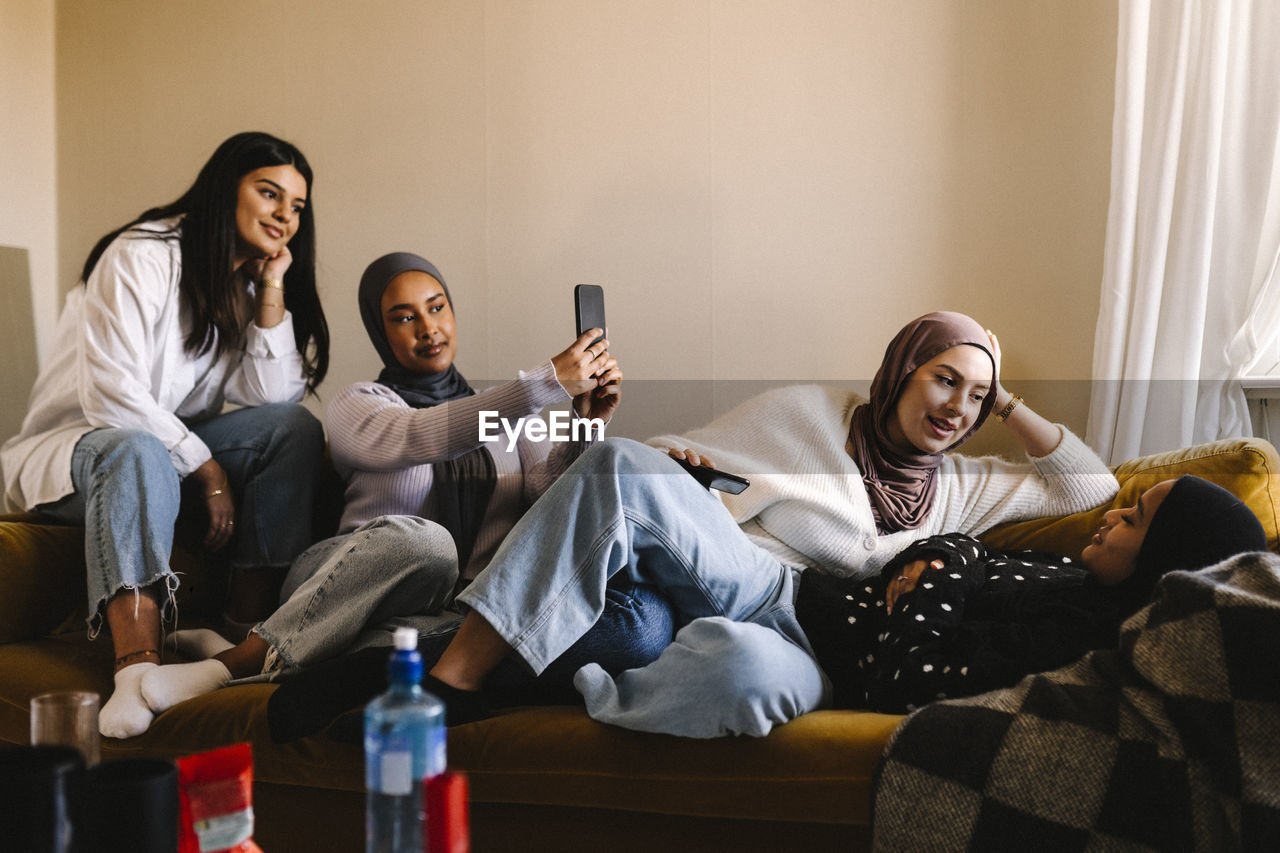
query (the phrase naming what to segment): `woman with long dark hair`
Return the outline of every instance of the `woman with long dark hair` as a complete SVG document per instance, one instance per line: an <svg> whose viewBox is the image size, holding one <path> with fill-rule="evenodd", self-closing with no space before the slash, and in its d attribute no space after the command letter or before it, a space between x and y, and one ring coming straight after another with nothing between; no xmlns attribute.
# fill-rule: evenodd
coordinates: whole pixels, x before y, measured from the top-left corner
<svg viewBox="0 0 1280 853"><path fill-rule="evenodd" d="M153 716L139 692L142 675L159 663L161 622L174 617L174 592L180 582L168 564L180 506L187 506L204 526L203 544L209 551L229 550L232 571L227 616L236 622L251 622L273 609L279 583L294 557L310 544L312 491L324 440L319 422L297 403L326 375L329 337L315 282L315 238L311 167L297 147L267 134L251 132L233 135L218 147L187 192L168 205L151 209L97 241L84 264L81 283L69 293L57 330L58 350L44 366L34 386L22 430L0 450L8 505L86 527L89 633L96 637L105 620L115 649L115 691L100 713L100 728L107 737L128 737L145 730Z"/></svg>

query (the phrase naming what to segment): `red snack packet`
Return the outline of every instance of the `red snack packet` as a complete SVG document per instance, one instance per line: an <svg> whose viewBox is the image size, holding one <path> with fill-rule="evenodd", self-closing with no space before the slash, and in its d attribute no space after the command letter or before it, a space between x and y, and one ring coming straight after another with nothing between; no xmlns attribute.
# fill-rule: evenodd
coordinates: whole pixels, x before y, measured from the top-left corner
<svg viewBox="0 0 1280 853"><path fill-rule="evenodd" d="M177 759L180 804L179 853L263 853L252 839L253 826L252 791L253 773L251 747L247 742Z"/></svg>
<svg viewBox="0 0 1280 853"><path fill-rule="evenodd" d="M467 777L463 772L448 771L428 778L424 786L424 801L426 818L425 849L433 853L469 853L469 814Z"/></svg>

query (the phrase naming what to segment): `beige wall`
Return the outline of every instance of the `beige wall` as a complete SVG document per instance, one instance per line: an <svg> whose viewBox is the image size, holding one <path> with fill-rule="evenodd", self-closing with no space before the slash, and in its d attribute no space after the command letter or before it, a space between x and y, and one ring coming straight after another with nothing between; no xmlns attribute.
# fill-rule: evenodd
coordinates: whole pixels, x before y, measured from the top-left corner
<svg viewBox="0 0 1280 853"><path fill-rule="evenodd" d="M572 337L571 285L584 280L606 286L611 338L633 388L626 426L639 435L691 417L686 405L657 400L706 397L709 379L714 408L746 379L868 381L889 336L911 316L939 307L966 310L1000 333L1011 387L1021 375L1056 380L1039 391L1043 408L1083 428L1087 396L1065 394L1089 375L1107 201L1116 15L1112 0L846 0L365 0L179 2L57 0L58 236L60 280L67 285L94 238L132 214L180 193L219 140L240 129L266 129L297 142L315 166L323 292L335 339L333 367L323 394L376 373L377 363L353 309L355 284L365 263L387 250L414 249L437 262L454 290L461 333L460 368L475 379L505 378L564 348Z"/></svg>
<svg viewBox="0 0 1280 853"><path fill-rule="evenodd" d="M43 352L50 344L58 302L56 263L55 152L54 0L0 0L0 245L25 250L26 264L11 254L4 265L0 289L7 313L27 312L26 326L34 326ZM33 358L27 336L17 343L8 337L0 343L0 354L8 365L15 358ZM25 390L16 403L6 397L4 405L21 409L25 402ZM14 289L29 286L32 294L16 293Z"/></svg>
<svg viewBox="0 0 1280 853"><path fill-rule="evenodd" d="M58 303L56 268L54 29L54 0L0 0L0 298L3 302L0 331L0 442L19 430L23 418L27 396L36 375L39 347L50 347Z"/></svg>

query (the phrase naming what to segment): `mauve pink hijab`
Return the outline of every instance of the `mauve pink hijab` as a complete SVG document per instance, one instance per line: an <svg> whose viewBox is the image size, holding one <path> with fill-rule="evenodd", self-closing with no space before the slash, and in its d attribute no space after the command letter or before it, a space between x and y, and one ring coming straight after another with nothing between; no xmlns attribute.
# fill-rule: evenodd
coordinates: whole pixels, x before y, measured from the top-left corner
<svg viewBox="0 0 1280 853"><path fill-rule="evenodd" d="M889 344L882 363L872 383L869 400L854 410L850 433L853 458L862 473L878 531L883 534L919 527L928 515L936 489L936 471L943 453L906 453L893 446L886 429L905 384L915 370L946 350L964 344L976 346L991 356L989 339L984 328L965 314L944 311L927 314L906 325ZM953 450L970 438L990 414L995 402L994 389L983 398L979 414L971 428L946 450Z"/></svg>

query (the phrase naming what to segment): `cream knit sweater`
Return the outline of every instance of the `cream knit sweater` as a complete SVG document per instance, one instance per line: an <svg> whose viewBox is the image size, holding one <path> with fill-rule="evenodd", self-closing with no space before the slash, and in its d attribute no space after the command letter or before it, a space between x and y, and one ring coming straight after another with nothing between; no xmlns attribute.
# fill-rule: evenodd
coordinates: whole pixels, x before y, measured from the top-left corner
<svg viewBox="0 0 1280 853"><path fill-rule="evenodd" d="M898 552L918 540L937 533L956 532L977 535L1002 522L1083 511L1113 498L1119 485L1100 458L1064 427L1061 444L1047 456L1016 464L996 457L971 458L949 453L941 462L933 506L922 527L878 535L860 471L845 449L853 410L865 400L845 390L805 384L777 389L755 396L706 426L682 436L668 435L649 439L649 445L666 448L688 448L707 455L720 469L750 478L751 486L738 496L716 493L750 539L785 563L846 576L872 576Z"/></svg>

